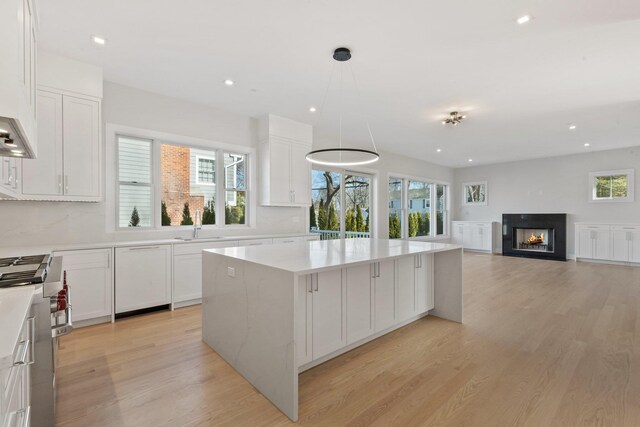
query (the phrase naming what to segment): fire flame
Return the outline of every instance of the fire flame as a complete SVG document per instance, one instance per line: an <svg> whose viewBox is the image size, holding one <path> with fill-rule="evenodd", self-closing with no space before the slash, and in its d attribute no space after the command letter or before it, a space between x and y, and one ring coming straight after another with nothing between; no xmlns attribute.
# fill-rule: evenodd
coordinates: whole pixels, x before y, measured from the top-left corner
<svg viewBox="0 0 640 427"><path fill-rule="evenodd" d="M531 233L531 235L528 239L528 243L531 244L540 244L544 243L544 233L541 233L539 236L534 233Z"/></svg>

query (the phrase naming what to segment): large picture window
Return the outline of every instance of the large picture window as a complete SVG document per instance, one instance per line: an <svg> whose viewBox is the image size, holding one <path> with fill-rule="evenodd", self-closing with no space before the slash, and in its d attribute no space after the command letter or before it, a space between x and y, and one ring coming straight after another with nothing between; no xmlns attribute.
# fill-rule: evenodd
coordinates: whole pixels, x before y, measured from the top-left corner
<svg viewBox="0 0 640 427"><path fill-rule="evenodd" d="M119 135L115 137L117 142L118 180L117 192L118 218L117 226L121 228L139 227L156 228L192 226L198 213L204 226L216 225L247 224L249 190L247 176L248 155L219 149L210 149Z"/></svg>
<svg viewBox="0 0 640 427"><path fill-rule="evenodd" d="M448 225L448 203L447 196L449 187L445 184L439 184L416 179L393 177L389 178L389 239L437 236L443 236L447 234Z"/></svg>
<svg viewBox="0 0 640 427"><path fill-rule="evenodd" d="M372 189L372 179L370 175L341 170L341 171L322 170L314 169L312 173L312 205L310 209L310 232L320 234L322 240L346 238L369 238L372 225L372 211L371 207Z"/></svg>

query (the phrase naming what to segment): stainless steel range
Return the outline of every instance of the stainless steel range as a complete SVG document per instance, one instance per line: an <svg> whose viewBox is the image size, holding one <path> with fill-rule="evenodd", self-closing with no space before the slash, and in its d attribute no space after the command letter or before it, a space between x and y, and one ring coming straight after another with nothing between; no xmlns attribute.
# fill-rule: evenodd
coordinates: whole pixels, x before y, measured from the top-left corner
<svg viewBox="0 0 640 427"><path fill-rule="evenodd" d="M55 371L58 337L72 332L72 316L70 300L70 290L66 280L66 276L62 270L62 257L52 257L48 255L37 255L20 257L0 258L0 288L30 285L35 285L37 294L43 298L34 298L32 307L35 318L34 362L31 368L30 380L32 389L30 416L30 424L34 426L53 426L55 422Z"/></svg>

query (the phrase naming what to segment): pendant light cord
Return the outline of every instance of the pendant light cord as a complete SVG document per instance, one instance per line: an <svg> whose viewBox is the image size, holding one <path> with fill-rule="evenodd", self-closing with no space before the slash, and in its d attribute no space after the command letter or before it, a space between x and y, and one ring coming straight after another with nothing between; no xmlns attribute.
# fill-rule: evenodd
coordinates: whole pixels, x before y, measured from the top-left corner
<svg viewBox="0 0 640 427"><path fill-rule="evenodd" d="M364 104L363 102L361 93L354 73L353 68L350 63L347 63L351 72L359 102L360 102L362 109ZM365 114L363 114L364 118L371 141L373 147L375 152L378 152L374 138L371 129L370 124Z"/></svg>

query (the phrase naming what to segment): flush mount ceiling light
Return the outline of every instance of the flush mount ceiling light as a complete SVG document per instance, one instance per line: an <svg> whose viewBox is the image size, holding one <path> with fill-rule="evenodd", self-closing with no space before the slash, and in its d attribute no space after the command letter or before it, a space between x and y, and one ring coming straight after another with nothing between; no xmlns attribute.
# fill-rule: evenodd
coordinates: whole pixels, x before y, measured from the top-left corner
<svg viewBox="0 0 640 427"><path fill-rule="evenodd" d="M350 147L343 147L342 142L342 102L340 102L339 137L338 146L333 148L314 150L306 154L306 159L311 163L329 166L353 166L373 163L379 160L380 156L378 153L368 120L365 119L373 150ZM346 67L348 59L351 59L352 55L349 49L344 47L336 48L333 54L333 59L342 65L342 67ZM343 76L343 70L340 71L340 98L342 98ZM356 90L358 89L357 83L353 71L349 66ZM331 84L331 78L327 88L327 93ZM324 101L320 112L324 111Z"/></svg>
<svg viewBox="0 0 640 427"><path fill-rule="evenodd" d="M92 39L95 44L101 45L105 45L106 43L106 39L102 37L95 35L91 37L93 38Z"/></svg>
<svg viewBox="0 0 640 427"><path fill-rule="evenodd" d="M234 81L230 79L226 79L225 81L224 79L224 84L227 86L233 86L235 82Z"/></svg>
<svg viewBox="0 0 640 427"><path fill-rule="evenodd" d="M527 23L530 22L531 18L531 16L529 15L524 15L520 17L515 21L519 24L522 25Z"/></svg>
<svg viewBox="0 0 640 427"><path fill-rule="evenodd" d="M569 130L574 130L576 129L576 125L572 124L570 125L569 126Z"/></svg>
<svg viewBox="0 0 640 427"><path fill-rule="evenodd" d="M309 112L313 113L317 111L316 107L312 106L310 107L309 108Z"/></svg>
<svg viewBox="0 0 640 427"><path fill-rule="evenodd" d="M462 120L466 119L466 115L464 115L456 111L454 111L449 114L449 117L442 121L443 126L444 125L449 124L455 126L456 126L462 122Z"/></svg>
<svg viewBox="0 0 640 427"><path fill-rule="evenodd" d="M584 143L584 147L590 147L590 143Z"/></svg>

